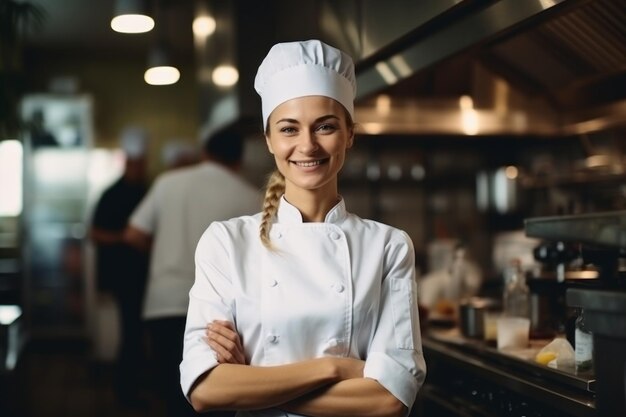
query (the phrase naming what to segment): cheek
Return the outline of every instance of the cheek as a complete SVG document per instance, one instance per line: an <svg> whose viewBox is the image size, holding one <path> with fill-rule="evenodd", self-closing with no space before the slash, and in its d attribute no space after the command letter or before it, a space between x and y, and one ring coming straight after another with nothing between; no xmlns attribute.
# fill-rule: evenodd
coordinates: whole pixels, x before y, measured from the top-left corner
<svg viewBox="0 0 626 417"><path fill-rule="evenodd" d="M346 153L348 148L347 144L342 141L333 145L331 149L329 149L329 153L336 155L341 160L345 159L345 155Z"/></svg>

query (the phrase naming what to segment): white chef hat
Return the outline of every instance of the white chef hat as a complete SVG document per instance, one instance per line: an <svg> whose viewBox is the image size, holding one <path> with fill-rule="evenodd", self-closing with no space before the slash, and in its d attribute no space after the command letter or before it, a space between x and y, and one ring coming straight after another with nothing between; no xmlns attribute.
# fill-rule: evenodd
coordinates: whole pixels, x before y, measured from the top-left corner
<svg viewBox="0 0 626 417"><path fill-rule="evenodd" d="M262 113L264 128L266 127L269 115L279 105L293 98L318 95L332 98L344 106L351 116L354 117L354 101L356 93L356 82L353 62L350 56L345 53L318 40L280 43L272 47L258 69L255 80L255 88L262 101Z"/></svg>
<svg viewBox="0 0 626 417"><path fill-rule="evenodd" d="M148 145L148 134L146 130L137 126L128 126L122 131L120 139L121 147L125 153L127 158L132 159L136 159L145 157Z"/></svg>

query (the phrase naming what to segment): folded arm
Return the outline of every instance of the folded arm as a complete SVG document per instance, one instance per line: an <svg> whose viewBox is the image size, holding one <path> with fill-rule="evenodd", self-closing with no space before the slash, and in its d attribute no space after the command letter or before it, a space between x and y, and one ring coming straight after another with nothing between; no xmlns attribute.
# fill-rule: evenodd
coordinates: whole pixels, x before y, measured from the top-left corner
<svg viewBox="0 0 626 417"><path fill-rule="evenodd" d="M406 415L407 407L375 380L368 378L356 378L339 382L320 389L278 407L288 411L310 416L321 417L337 417L342 416L349 417L357 415L361 417L393 417Z"/></svg>
<svg viewBox="0 0 626 417"><path fill-rule="evenodd" d="M266 380L255 382L250 380L242 381L232 381L236 391L231 395L244 397L248 400L254 400L255 395L273 397L275 402L266 406L277 407L295 413L319 417L342 416L401 416L406 414L406 407L395 397L375 380L362 377L362 361L345 358L323 358L291 365L272 368L255 368L256 375L249 375L245 378L255 377L272 378L273 370L282 373L286 371L298 371L292 377L288 375L285 381L272 380L268 386ZM232 323L217 320L207 325L206 338L207 342L217 354L218 361L222 364L246 366L241 341ZM259 392L259 387L252 389L253 394L241 395L242 384L247 385L248 383L265 385L266 392ZM321 373L317 377L310 373L312 365ZM301 379L304 374L311 375L310 383ZM303 390L293 385L296 381L308 388ZM234 372L248 372L242 368L232 368ZM221 395L223 400L227 400L224 393L215 393L216 397ZM282 382L289 384L287 391L282 391L285 387ZM221 373L219 365L213 372ZM229 372L228 368L222 368L223 371ZM342 364L351 368L341 368ZM269 398L259 398L260 402ZM195 396L192 392L192 404ZM343 379L352 375L351 379ZM231 408L226 405L221 408Z"/></svg>
<svg viewBox="0 0 626 417"><path fill-rule="evenodd" d="M195 410L201 412L213 409L229 409L233 410L260 409L280 406L285 403L299 398L304 395L320 388L336 382L361 376L363 372L363 361L346 358L319 358L286 365L265 367L226 363L220 364L200 377L192 387L189 397Z"/></svg>

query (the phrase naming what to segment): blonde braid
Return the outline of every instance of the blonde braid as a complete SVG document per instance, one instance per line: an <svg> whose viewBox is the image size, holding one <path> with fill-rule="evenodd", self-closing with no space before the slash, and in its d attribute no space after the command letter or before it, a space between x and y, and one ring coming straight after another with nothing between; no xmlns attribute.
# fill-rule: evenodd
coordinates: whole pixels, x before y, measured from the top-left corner
<svg viewBox="0 0 626 417"><path fill-rule="evenodd" d="M272 220L277 211L280 197L284 194L285 188L285 177L276 169L269 177L267 182L263 205L262 220L260 226L260 238L264 246L271 250L272 248L269 234L272 224Z"/></svg>

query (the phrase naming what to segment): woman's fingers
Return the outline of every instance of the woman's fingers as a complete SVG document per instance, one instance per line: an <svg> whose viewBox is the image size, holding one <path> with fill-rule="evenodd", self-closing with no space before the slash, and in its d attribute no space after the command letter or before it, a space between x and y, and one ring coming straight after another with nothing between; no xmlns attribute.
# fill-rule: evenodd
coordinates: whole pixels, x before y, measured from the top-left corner
<svg viewBox="0 0 626 417"><path fill-rule="evenodd" d="M218 363L239 363L230 351L226 349L218 343L213 340L209 339L207 341L209 345L215 352Z"/></svg>
<svg viewBox="0 0 626 417"><path fill-rule="evenodd" d="M245 364L245 357L240 339L238 334L231 323L226 321L215 321L208 325L206 331L207 341L211 347L217 354L217 359L219 363L230 363Z"/></svg>

